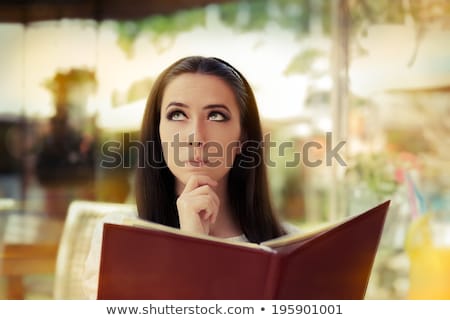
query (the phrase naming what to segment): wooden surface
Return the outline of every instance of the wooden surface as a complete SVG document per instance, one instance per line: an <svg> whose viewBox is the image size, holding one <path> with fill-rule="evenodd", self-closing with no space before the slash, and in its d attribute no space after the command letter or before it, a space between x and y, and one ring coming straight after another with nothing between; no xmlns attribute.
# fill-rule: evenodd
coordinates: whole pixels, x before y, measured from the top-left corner
<svg viewBox="0 0 450 320"><path fill-rule="evenodd" d="M22 299L26 298L27 288L24 282L25 277L31 275L52 275L55 270L57 252L64 221L52 219L44 215L21 212L13 210L0 212L0 277L6 279L6 299Z"/></svg>
<svg viewBox="0 0 450 320"><path fill-rule="evenodd" d="M55 268L58 245L56 244L5 244L1 254L0 275L2 276L6 276L7 281L7 299L25 299L25 290L23 282L23 277L27 275L38 274L51 274L54 272Z"/></svg>

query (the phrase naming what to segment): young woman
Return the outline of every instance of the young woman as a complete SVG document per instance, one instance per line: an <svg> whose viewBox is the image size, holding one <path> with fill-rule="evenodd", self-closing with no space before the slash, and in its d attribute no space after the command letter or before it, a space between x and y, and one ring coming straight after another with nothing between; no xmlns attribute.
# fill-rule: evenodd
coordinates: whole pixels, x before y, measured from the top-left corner
<svg viewBox="0 0 450 320"><path fill-rule="evenodd" d="M255 98L247 81L239 71L222 59L193 56L179 60L164 70L152 87L143 120L141 138L147 150L140 155L137 177L137 203L140 218L189 231L227 238L241 236L251 242L257 243L283 235L285 232L274 214L270 201L263 151L263 136Z"/></svg>
<svg viewBox="0 0 450 320"><path fill-rule="evenodd" d="M270 200L264 157L262 130L255 99L249 84L239 71L221 59L195 56L180 59L163 71L153 85L148 99L141 130L141 141L144 147L139 154L137 169L136 201L140 218L180 229L192 233L203 234L240 241L247 241L258 243L296 231L295 227L280 223L273 211ZM104 219L95 230L83 276L84 288L87 297L96 299L101 246L102 228L104 222L121 223L121 217L112 216Z"/></svg>

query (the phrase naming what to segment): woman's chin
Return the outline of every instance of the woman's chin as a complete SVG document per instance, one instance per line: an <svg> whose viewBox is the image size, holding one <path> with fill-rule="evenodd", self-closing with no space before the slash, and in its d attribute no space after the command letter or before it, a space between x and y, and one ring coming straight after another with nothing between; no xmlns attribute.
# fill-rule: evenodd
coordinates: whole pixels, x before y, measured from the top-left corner
<svg viewBox="0 0 450 320"><path fill-rule="evenodd" d="M172 171L178 182L182 183L185 186L190 178L194 175L203 176L207 176L216 182L220 182L229 172L229 170L220 170L220 169L204 166L202 167L190 167L178 168L177 172Z"/></svg>

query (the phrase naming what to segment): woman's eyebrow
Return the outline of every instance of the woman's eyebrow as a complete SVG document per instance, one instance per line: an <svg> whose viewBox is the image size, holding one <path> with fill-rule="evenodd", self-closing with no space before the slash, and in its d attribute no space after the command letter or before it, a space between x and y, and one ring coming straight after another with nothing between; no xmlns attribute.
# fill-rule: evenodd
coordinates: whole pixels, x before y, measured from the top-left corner
<svg viewBox="0 0 450 320"><path fill-rule="evenodd" d="M216 109L218 108L223 109L229 112L230 112L230 110L226 105L222 104L208 104L210 105L206 105L203 109L207 109L205 110L212 109ZM181 102L172 101L174 102L170 102L166 107L166 109L167 109L172 106L180 107L185 108L189 108L189 106L188 105Z"/></svg>
<svg viewBox="0 0 450 320"><path fill-rule="evenodd" d="M203 108L206 109L216 109L218 108L223 109L230 113L231 113L229 108L226 105L222 104L209 104L211 105L207 105Z"/></svg>
<svg viewBox="0 0 450 320"><path fill-rule="evenodd" d="M166 106L166 110L167 109L172 106L174 106L188 108L189 106L183 103L179 102L171 102Z"/></svg>

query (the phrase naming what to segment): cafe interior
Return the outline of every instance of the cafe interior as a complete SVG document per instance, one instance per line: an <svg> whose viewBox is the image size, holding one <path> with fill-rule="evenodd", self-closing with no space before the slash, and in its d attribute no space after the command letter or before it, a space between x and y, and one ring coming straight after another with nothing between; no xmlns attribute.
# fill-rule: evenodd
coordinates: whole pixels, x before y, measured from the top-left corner
<svg viewBox="0 0 450 320"><path fill-rule="evenodd" d="M158 74L175 60L188 55L216 56L228 61L246 76L255 93L264 133L274 142L289 147L266 150L271 196L277 215L306 231L333 224L363 212L386 200L391 202L366 291L365 299L450 299L450 3L446 0L373 1L369 0L195 0L148 1L138 0L19 1L7 0L0 3L0 245L0 299L84 299L81 276L96 224L108 213L132 214L136 212L135 188L136 148L147 97ZM328 158L329 144L341 146L335 158ZM306 150L302 147L312 142L323 147Z"/></svg>

